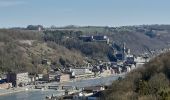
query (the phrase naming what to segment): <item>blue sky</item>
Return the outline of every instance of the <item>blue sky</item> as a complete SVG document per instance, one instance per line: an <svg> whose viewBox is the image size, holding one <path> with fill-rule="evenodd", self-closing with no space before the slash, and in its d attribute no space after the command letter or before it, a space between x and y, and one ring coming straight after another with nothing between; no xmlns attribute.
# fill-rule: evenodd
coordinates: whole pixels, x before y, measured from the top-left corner
<svg viewBox="0 0 170 100"><path fill-rule="evenodd" d="M58 26L75 25L85 26L89 25L96 26L117 26L130 25L153 24L170 24L170 11L169 13L170 7L170 0L0 0L0 27L18 27L16 26L24 27L30 24L35 24L33 25L41 24L45 26L49 26L54 25Z"/></svg>

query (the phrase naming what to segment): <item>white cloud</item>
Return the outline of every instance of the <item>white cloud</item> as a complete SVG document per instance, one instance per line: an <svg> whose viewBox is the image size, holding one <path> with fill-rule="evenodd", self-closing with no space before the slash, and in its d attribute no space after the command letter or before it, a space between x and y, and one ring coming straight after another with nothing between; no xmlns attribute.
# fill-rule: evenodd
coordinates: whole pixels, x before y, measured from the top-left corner
<svg viewBox="0 0 170 100"><path fill-rule="evenodd" d="M26 4L26 2L22 0L0 0L0 7L8 7L20 5Z"/></svg>

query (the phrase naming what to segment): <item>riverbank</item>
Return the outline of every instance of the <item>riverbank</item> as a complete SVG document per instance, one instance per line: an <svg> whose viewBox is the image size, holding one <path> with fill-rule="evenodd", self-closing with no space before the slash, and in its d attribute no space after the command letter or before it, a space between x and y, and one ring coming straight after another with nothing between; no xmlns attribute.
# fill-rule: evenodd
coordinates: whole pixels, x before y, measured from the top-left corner
<svg viewBox="0 0 170 100"><path fill-rule="evenodd" d="M11 89L0 89L0 96L2 96L7 95L15 93L22 92L26 91L27 90L21 89L13 89L15 90Z"/></svg>
<svg viewBox="0 0 170 100"><path fill-rule="evenodd" d="M28 90L26 92L25 88L27 87L19 88L21 89L10 90L12 89L8 90L0 90L0 94L3 94L1 95L0 96L0 100L44 100L45 97L48 96L54 95L55 97L55 95L59 96L63 95L63 93L64 91L51 90L47 89L48 90L44 89L46 90L36 89L33 88L31 89L28 88L32 86L27 86ZM92 79L87 79L79 81L71 82L67 82L63 84L61 84L59 85L66 86L70 86L83 88L82 87L96 86L103 85L108 84L106 85L112 84L113 81L119 79L117 78L125 75L114 75L107 77L103 77ZM45 84L47 85L51 85L55 86L60 84L53 82L55 83Z"/></svg>
<svg viewBox="0 0 170 100"><path fill-rule="evenodd" d="M20 87L16 88L4 89L0 89L0 96L9 95L10 94L22 92L29 92L36 91L36 89L34 89L32 85L30 86Z"/></svg>
<svg viewBox="0 0 170 100"><path fill-rule="evenodd" d="M39 90L34 90L32 91L24 91L15 93L7 94L9 95L4 95L0 96L0 100L45 100L46 96L50 96L52 95L56 96L60 96L64 94L61 92L59 92L55 90L43 90L45 91Z"/></svg>
<svg viewBox="0 0 170 100"><path fill-rule="evenodd" d="M115 75L112 75L104 77L98 77L83 79L78 80L74 80L62 83L55 83L57 82L45 84L46 85L59 85L63 86L64 85L69 86L84 87L98 85L104 84L105 83L110 84L119 77L121 77L125 75L125 73L121 74ZM27 86L25 87L15 88L11 89L13 88L9 89L0 89L0 96L8 95L17 93L22 92L28 92L39 91L43 91L39 89L34 89L33 86ZM45 91L47 90L42 90Z"/></svg>

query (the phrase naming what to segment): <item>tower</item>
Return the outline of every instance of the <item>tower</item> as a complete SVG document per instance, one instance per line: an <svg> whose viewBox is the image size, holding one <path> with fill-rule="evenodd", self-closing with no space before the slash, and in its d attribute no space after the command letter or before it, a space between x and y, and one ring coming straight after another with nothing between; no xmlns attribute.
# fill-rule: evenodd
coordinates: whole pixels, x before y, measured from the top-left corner
<svg viewBox="0 0 170 100"><path fill-rule="evenodd" d="M38 31L41 31L42 30L40 26L38 27Z"/></svg>
<svg viewBox="0 0 170 100"><path fill-rule="evenodd" d="M123 46L122 54L123 56L123 60L125 60L126 56L126 43L124 41Z"/></svg>

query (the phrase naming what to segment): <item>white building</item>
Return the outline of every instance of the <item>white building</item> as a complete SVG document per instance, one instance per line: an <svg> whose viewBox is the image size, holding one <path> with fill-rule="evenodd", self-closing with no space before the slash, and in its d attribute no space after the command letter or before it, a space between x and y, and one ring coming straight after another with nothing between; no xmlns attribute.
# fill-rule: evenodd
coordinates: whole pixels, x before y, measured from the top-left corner
<svg viewBox="0 0 170 100"><path fill-rule="evenodd" d="M135 57L134 61L137 63L144 63L149 62L149 59L148 58L140 57Z"/></svg>
<svg viewBox="0 0 170 100"><path fill-rule="evenodd" d="M27 85L30 79L29 80L28 72L24 72L26 73L9 73L7 76L7 81L12 83L12 85L16 87L19 86Z"/></svg>
<svg viewBox="0 0 170 100"><path fill-rule="evenodd" d="M78 76L79 75L91 74L92 72L90 69L86 68L70 68L70 72L72 72L72 75Z"/></svg>

